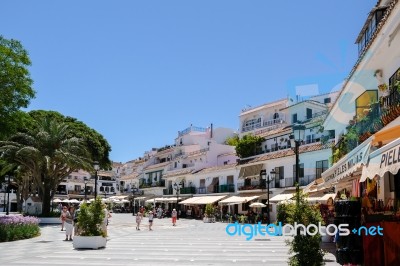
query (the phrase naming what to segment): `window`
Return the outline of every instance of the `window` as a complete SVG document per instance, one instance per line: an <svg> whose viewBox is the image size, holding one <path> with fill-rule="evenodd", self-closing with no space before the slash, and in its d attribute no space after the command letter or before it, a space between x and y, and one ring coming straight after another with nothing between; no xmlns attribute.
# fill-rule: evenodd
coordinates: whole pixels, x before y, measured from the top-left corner
<svg viewBox="0 0 400 266"><path fill-rule="evenodd" d="M307 119L311 119L312 117L312 109L308 108L306 108L306 117Z"/></svg>
<svg viewBox="0 0 400 266"><path fill-rule="evenodd" d="M359 120L366 116L365 110L370 108L370 104L376 102L377 102L378 97L378 93L377 90L367 90L359 96L356 100L356 115L358 120Z"/></svg>
<svg viewBox="0 0 400 266"><path fill-rule="evenodd" d="M299 164L299 178L303 178L304 176L304 163L300 163L302 164ZM296 166L294 163L293 168L293 177L296 177Z"/></svg>
<svg viewBox="0 0 400 266"><path fill-rule="evenodd" d="M276 173L275 177L276 181L278 179L284 179L284 167L282 166L278 167L275 167L275 171Z"/></svg>
<svg viewBox="0 0 400 266"><path fill-rule="evenodd" d="M316 179L320 178L322 173L328 169L328 160L322 160L320 161L316 161Z"/></svg>
<svg viewBox="0 0 400 266"><path fill-rule="evenodd" d="M292 114L292 123L296 123L298 121L297 118L297 112L296 114Z"/></svg>
<svg viewBox="0 0 400 266"><path fill-rule="evenodd" d="M177 168L177 162L174 162L174 168Z"/></svg>
<svg viewBox="0 0 400 266"><path fill-rule="evenodd" d="M324 101L325 104L331 103L331 98L325 98Z"/></svg>
<svg viewBox="0 0 400 266"><path fill-rule="evenodd" d="M243 129L243 131L252 130L252 129L261 127L261 118L254 118L256 119L251 119L244 122Z"/></svg>
<svg viewBox="0 0 400 266"><path fill-rule="evenodd" d="M274 119L279 119L279 114L278 113L274 113L273 118Z"/></svg>

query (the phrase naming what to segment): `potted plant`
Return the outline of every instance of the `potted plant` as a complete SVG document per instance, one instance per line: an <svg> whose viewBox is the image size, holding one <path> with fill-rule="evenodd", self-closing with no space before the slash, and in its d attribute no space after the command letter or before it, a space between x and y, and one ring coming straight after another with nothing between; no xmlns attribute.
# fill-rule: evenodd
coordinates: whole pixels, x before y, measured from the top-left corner
<svg viewBox="0 0 400 266"><path fill-rule="evenodd" d="M213 205L209 204L207 204L205 210L205 216L203 220L206 223L211 223L215 222L214 212L215 212Z"/></svg>
<svg viewBox="0 0 400 266"><path fill-rule="evenodd" d="M75 236L73 239L73 247L76 249L84 249L82 248L97 249L106 246L106 231L104 230L105 212L103 205L101 201L100 197L98 197L89 206L87 203L83 203L80 208L77 218L77 231Z"/></svg>

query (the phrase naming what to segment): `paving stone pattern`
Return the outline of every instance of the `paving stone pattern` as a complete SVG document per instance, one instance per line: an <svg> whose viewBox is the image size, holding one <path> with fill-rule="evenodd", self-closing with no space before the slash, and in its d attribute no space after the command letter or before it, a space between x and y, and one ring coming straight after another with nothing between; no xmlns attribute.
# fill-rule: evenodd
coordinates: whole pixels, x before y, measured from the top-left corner
<svg viewBox="0 0 400 266"><path fill-rule="evenodd" d="M243 236L231 237L225 233L226 223L206 223L196 220L179 219L176 227L173 227L170 219L154 219L153 231L149 231L147 225L149 221L145 217L140 231L135 230L134 217L130 214L113 214L108 227L108 240L106 248L97 250L74 250L70 241L64 241L66 232L60 232L60 225L43 226L39 237L32 239L4 243L0 243L0 265L27 265L31 266L40 265L105 265L109 266L120 265L161 265L165 266L172 265L287 265L288 256L288 248L285 243L285 237L259 237L247 242ZM335 257L328 252L325 257L326 265L340 265L335 262Z"/></svg>

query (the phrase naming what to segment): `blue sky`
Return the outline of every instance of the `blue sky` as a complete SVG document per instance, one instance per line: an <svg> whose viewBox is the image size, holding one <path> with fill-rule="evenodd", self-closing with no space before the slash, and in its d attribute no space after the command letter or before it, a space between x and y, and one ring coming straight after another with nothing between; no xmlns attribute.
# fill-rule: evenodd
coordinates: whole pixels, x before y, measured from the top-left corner
<svg viewBox="0 0 400 266"><path fill-rule="evenodd" d="M82 121L102 134L112 146L111 159L118 162L124 162L142 156L145 151L173 143L178 131L192 125L206 127L213 123L215 127L239 128L239 114L246 105L255 106L292 95L296 87L316 83L321 93L332 91L346 78L357 58L357 47L354 42L376 0L328 1L206 0L199 1L151 0L141 1L131 0L109 1L100 0L42 1L14 0L1 3L0 34L7 38L20 40L29 53L32 61L31 73L37 95L27 110L54 110Z"/></svg>

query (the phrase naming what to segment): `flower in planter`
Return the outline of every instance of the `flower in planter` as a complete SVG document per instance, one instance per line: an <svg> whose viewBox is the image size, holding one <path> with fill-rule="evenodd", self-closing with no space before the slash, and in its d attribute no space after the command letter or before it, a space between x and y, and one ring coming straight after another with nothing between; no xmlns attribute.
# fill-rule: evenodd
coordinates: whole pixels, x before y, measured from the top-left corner
<svg viewBox="0 0 400 266"><path fill-rule="evenodd" d="M387 91L387 85L385 83L378 85L378 87L379 91L383 92Z"/></svg>

